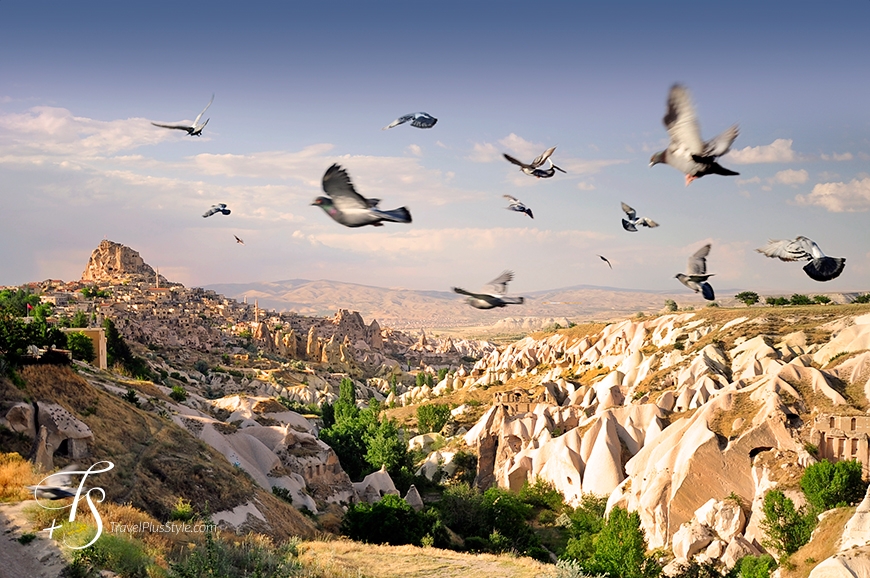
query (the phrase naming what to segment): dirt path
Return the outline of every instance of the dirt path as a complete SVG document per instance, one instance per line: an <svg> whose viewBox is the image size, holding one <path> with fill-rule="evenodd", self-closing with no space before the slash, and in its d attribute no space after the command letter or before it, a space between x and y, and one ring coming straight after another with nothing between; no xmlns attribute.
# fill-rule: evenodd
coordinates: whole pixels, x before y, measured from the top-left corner
<svg viewBox="0 0 870 578"><path fill-rule="evenodd" d="M55 541L48 538L47 532L40 532L41 528L35 528L27 519L23 511L29 505L34 504L33 500L12 504L0 504L0 578L59 578L67 563ZM38 537L26 544L21 544L17 539L29 532L33 532Z"/></svg>

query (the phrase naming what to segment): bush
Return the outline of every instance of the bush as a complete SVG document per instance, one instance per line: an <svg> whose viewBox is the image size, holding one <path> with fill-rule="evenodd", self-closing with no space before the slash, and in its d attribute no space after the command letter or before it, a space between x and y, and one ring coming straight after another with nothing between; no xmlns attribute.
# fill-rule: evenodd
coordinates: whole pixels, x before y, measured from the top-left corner
<svg viewBox="0 0 870 578"><path fill-rule="evenodd" d="M789 305L790 301L784 297L767 297L765 301L767 305L774 306L782 306Z"/></svg>
<svg viewBox="0 0 870 578"><path fill-rule="evenodd" d="M867 294L862 294L855 297L855 299L851 302L854 303L863 304L870 303L870 293L865 293Z"/></svg>
<svg viewBox="0 0 870 578"><path fill-rule="evenodd" d="M97 357L94 349L93 342L88 336L81 332L75 332L67 335L67 346L71 353L74 359L90 363Z"/></svg>
<svg viewBox="0 0 870 578"><path fill-rule="evenodd" d="M776 566L774 559L769 555L763 554L758 556L749 555L742 558L737 565L739 576L741 578L769 578L772 571Z"/></svg>
<svg viewBox="0 0 870 578"><path fill-rule="evenodd" d="M525 503L535 508L542 508L550 510L554 512L560 512L564 506L564 496L557 490L553 484L538 477L533 484L525 483L519 493L519 498Z"/></svg>
<svg viewBox="0 0 870 578"><path fill-rule="evenodd" d="M788 302L792 305L811 305L815 302L806 295L798 294L793 294Z"/></svg>
<svg viewBox="0 0 870 578"><path fill-rule="evenodd" d="M398 545L407 544L421 545L425 536L432 536L432 543L438 547L442 547L447 544L446 532L436 512L431 509L417 512L399 496L388 494L375 504L361 503L351 505L344 516L342 523L342 533L354 540L370 543Z"/></svg>
<svg viewBox="0 0 870 578"><path fill-rule="evenodd" d="M129 403L133 404L137 407L140 407L140 404L138 398L137 392L133 389L129 388L126 394L122 398Z"/></svg>
<svg viewBox="0 0 870 578"><path fill-rule="evenodd" d="M666 300L664 305L664 309L669 312L674 312L678 311L678 307L677 303L673 300L671 299L667 299L669 300Z"/></svg>
<svg viewBox="0 0 870 578"><path fill-rule="evenodd" d="M439 383L445 379L449 372L449 368L442 368L438 370L438 373L437 378Z"/></svg>
<svg viewBox="0 0 870 578"><path fill-rule="evenodd" d="M250 534L239 541L226 541L207 531L204 544L194 549L188 557L179 563L172 564L169 574L170 578L198 578L209 576L233 578L247 576L255 577L288 578L299 575L302 566L297 560L296 542L292 540L276 547L266 538Z"/></svg>
<svg viewBox="0 0 870 578"><path fill-rule="evenodd" d="M418 407L416 412L418 428L420 434L440 431L447 422L450 416L450 407L446 404L425 404Z"/></svg>
<svg viewBox="0 0 870 578"><path fill-rule="evenodd" d="M750 291L745 291L735 295L735 299L742 302L747 306L751 306L759 302L759 296L757 293Z"/></svg>
<svg viewBox="0 0 870 578"><path fill-rule="evenodd" d="M806 468L800 482L801 488L811 506L818 512L859 502L863 499L868 484L862 480L862 464L855 460L838 462L833 464L827 460L823 460Z"/></svg>
<svg viewBox="0 0 870 578"><path fill-rule="evenodd" d="M570 515L569 540L563 557L567 559L573 559L585 564L593 555L595 550L594 545L595 539L604 526L607 496L597 496L591 493L586 493L581 496L580 504Z"/></svg>
<svg viewBox="0 0 870 578"><path fill-rule="evenodd" d="M193 519L196 515L196 514L189 500L180 497L177 499L169 518L170 520L189 521Z"/></svg>
<svg viewBox="0 0 870 578"><path fill-rule="evenodd" d="M176 385L177 386L173 386L169 395L174 401L181 403L187 399L188 395L184 387Z"/></svg>
<svg viewBox="0 0 870 578"><path fill-rule="evenodd" d="M126 578L149 578L149 567L154 568L153 560L146 552L143 544L129 538L105 532L92 546L85 549L73 551L73 559L69 569L69 574L76 576L88 577L96 574L96 570L107 569Z"/></svg>
<svg viewBox="0 0 870 578"><path fill-rule="evenodd" d="M630 512L618 506L612 509L594 544L594 554L584 566L588 572L607 575L611 578L654 578L661 575L661 567L655 559L646 555L647 545L644 534L640 527L640 519L637 512Z"/></svg>
<svg viewBox="0 0 870 578"><path fill-rule="evenodd" d="M207 362L203 360L199 360L194 364L194 368L199 372L204 375L208 375L210 368Z"/></svg>
<svg viewBox="0 0 870 578"><path fill-rule="evenodd" d="M804 508L796 509L792 500L788 498L779 490L771 490L765 495L763 505L764 518L760 524L767 537L762 543L766 548L771 548L779 553L780 561L784 561L788 557L809 541L811 533L815 525L816 519L812 512L807 513Z"/></svg>
<svg viewBox="0 0 870 578"><path fill-rule="evenodd" d="M814 302L820 304L828 304L832 302L831 298L825 295L816 295L812 298Z"/></svg>

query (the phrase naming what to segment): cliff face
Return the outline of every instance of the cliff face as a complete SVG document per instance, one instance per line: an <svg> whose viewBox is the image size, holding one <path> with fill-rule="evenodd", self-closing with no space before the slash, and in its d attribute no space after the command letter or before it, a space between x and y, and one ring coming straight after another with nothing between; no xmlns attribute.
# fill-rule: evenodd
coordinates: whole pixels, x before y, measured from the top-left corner
<svg viewBox="0 0 870 578"><path fill-rule="evenodd" d="M138 252L124 245L104 239L93 252L82 275L82 281L88 281L99 282L121 280L154 281L156 273L152 267L146 264ZM161 276L161 283L167 282Z"/></svg>

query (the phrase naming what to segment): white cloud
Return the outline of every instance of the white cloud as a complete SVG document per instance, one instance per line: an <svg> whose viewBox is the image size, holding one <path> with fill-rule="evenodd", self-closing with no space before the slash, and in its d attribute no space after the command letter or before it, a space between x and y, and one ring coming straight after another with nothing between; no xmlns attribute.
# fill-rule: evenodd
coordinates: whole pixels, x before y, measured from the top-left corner
<svg viewBox="0 0 870 578"><path fill-rule="evenodd" d="M596 187L593 184L582 181L577 184L578 189L585 191L590 191L595 190Z"/></svg>
<svg viewBox="0 0 870 578"><path fill-rule="evenodd" d="M466 158L472 162L483 163L493 162L501 157L498 149L492 143L475 143L470 155Z"/></svg>
<svg viewBox="0 0 870 578"><path fill-rule="evenodd" d="M736 182L738 186L742 186L748 184L757 184L761 183L761 177L755 176L747 179L737 179Z"/></svg>
<svg viewBox="0 0 870 578"><path fill-rule="evenodd" d="M770 182L789 185L803 184L808 180L809 176L807 171L803 169L800 170L788 169L776 173L772 179L769 179Z"/></svg>
<svg viewBox="0 0 870 578"><path fill-rule="evenodd" d="M854 158L852 153L847 152L842 154L834 153L830 155L824 154L824 153L820 155L822 160L829 161L849 161Z"/></svg>
<svg viewBox="0 0 870 578"><path fill-rule="evenodd" d="M419 145L413 144L412 144L407 147L409 152L413 155L419 157L423 156L422 155L422 149Z"/></svg>
<svg viewBox="0 0 870 578"><path fill-rule="evenodd" d="M520 160L526 160L525 157L530 161L539 155L549 147L541 143L535 143L528 141L512 132L511 134L497 142L510 152L520 157Z"/></svg>
<svg viewBox="0 0 870 578"><path fill-rule="evenodd" d="M728 154L728 158L735 163L740 164L769 163L786 163L798 160L798 155L792 148L793 141L790 139L777 139L769 145L763 145L755 147L748 147L738 150L733 150Z"/></svg>
<svg viewBox="0 0 870 578"><path fill-rule="evenodd" d="M798 205L809 206L821 206L831 212L862 212L870 210L870 177L866 177L860 180L854 179L848 183L841 182L823 183L816 184L809 195L798 195L794 198Z"/></svg>
<svg viewBox="0 0 870 578"><path fill-rule="evenodd" d="M0 150L14 149L19 155L22 150L53 155L73 155L79 157L94 157L154 144L178 137L175 132L151 126L145 118L134 118L123 120L104 121L74 116L68 109L52 107L39 106L22 113L0 114Z"/></svg>

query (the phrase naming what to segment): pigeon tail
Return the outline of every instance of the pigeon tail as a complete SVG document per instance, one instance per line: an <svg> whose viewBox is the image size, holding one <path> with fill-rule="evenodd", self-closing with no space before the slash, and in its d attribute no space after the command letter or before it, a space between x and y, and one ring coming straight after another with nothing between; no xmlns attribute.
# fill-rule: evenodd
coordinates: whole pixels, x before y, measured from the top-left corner
<svg viewBox="0 0 870 578"><path fill-rule="evenodd" d="M524 297L520 296L521 297L500 297L501 301L505 304L523 304L524 302Z"/></svg>
<svg viewBox="0 0 870 578"><path fill-rule="evenodd" d="M634 224L624 219L622 219L622 223L623 227L626 231L633 232L637 232L637 229Z"/></svg>
<svg viewBox="0 0 870 578"><path fill-rule="evenodd" d="M386 211L372 209L372 213L387 221L402 223L412 223L412 218L410 212L406 207L401 207L397 209Z"/></svg>
<svg viewBox="0 0 870 578"><path fill-rule="evenodd" d="M845 268L845 258L826 257L814 259L805 265L803 269L810 278L822 282L831 280L839 276Z"/></svg>
<svg viewBox="0 0 870 578"><path fill-rule="evenodd" d="M699 283L703 297L707 300L712 301L715 299L713 287L710 284L706 282Z"/></svg>
<svg viewBox="0 0 870 578"><path fill-rule="evenodd" d="M709 168L706 174L715 174L725 176L736 176L740 174L740 173L727 169L723 167L717 163L714 162L709 164Z"/></svg>

